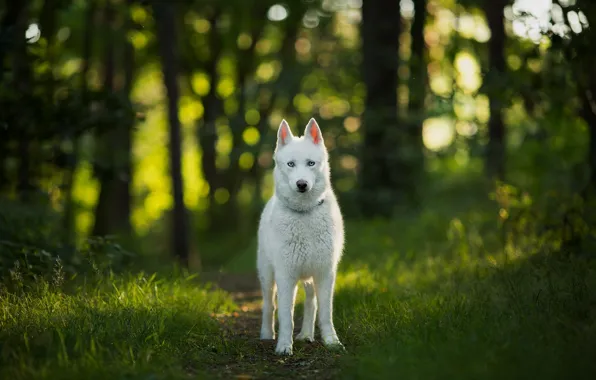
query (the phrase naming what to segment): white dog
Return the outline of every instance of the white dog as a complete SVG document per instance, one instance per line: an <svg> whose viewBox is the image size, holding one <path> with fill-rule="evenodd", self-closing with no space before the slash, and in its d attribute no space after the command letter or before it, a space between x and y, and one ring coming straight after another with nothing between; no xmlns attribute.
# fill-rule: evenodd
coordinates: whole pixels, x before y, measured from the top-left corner
<svg viewBox="0 0 596 380"><path fill-rule="evenodd" d="M306 295L302 328L296 339L313 341L318 300L319 329L325 346L343 349L333 324L333 295L337 268L344 247L344 229L342 215L331 185L328 155L319 126L313 118L306 127L304 137L294 137L285 119L279 126L277 144L274 156L275 163L274 174L275 191L262 212L258 233L258 248L257 267L263 295L263 306L261 339L275 339L274 320L276 287L278 295L278 309L279 331L275 353L291 355L293 346L293 319L297 282L302 279Z"/></svg>

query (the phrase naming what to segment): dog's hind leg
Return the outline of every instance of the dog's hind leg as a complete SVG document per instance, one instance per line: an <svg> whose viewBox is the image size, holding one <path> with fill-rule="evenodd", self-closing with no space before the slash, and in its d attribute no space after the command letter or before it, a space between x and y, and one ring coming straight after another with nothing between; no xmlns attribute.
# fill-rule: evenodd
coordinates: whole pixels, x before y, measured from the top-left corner
<svg viewBox="0 0 596 380"><path fill-rule="evenodd" d="M274 274L273 269L269 263L266 264L259 267L259 278L261 286L263 300L262 313L262 323L260 337L262 339L275 339L275 322L274 318L275 308L275 298L276 288L274 280Z"/></svg>
<svg viewBox="0 0 596 380"><path fill-rule="evenodd" d="M314 332L316 315L317 307L315 289L312 279L303 282L305 292L304 311L302 326L301 332L297 335L296 340L304 340L312 342L314 341Z"/></svg>

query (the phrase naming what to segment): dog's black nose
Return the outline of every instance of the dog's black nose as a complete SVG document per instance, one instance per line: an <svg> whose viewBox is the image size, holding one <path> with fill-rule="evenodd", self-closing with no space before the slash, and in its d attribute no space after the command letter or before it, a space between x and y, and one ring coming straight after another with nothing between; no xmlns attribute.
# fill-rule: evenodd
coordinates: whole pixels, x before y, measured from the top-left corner
<svg viewBox="0 0 596 380"><path fill-rule="evenodd" d="M303 192L305 192L307 189L308 184L306 181L302 180L298 180L296 183L296 185L298 189L298 191Z"/></svg>

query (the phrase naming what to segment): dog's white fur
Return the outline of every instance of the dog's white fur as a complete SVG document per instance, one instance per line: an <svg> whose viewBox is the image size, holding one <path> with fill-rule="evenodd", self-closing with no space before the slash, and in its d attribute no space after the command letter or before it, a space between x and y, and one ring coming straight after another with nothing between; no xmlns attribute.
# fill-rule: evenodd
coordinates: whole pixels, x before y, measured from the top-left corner
<svg viewBox="0 0 596 380"><path fill-rule="evenodd" d="M314 341L315 319L318 305L319 326L324 345L343 349L333 324L333 297L337 268L344 247L344 229L342 215L331 185L328 155L319 126L312 118L306 127L303 137L294 137L286 121L282 121L279 127L277 145L274 156L274 175L275 191L262 212L258 233L257 267L263 295L263 306L261 339L275 339L274 315L276 289L278 294L278 311L279 331L275 353L291 355L293 346L294 310L297 282L302 280L306 295L302 328L296 339ZM298 180L307 181L306 192L300 192L297 185Z"/></svg>

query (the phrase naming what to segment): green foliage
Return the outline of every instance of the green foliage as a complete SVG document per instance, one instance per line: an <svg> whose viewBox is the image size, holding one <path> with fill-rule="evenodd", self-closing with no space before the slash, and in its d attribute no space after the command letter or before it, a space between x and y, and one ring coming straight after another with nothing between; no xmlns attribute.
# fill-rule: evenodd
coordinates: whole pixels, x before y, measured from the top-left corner
<svg viewBox="0 0 596 380"><path fill-rule="evenodd" d="M587 255L593 257L593 251L596 234L596 221L594 215L591 211L595 206L592 194L586 193L582 195L574 193L566 193L562 191L551 190L537 196L533 199L527 192L523 192L513 186L501 185L492 196L500 206L499 214L505 248L510 249L514 247L527 253L571 255Z"/></svg>
<svg viewBox="0 0 596 380"><path fill-rule="evenodd" d="M12 290L18 289L27 291L36 286L39 280L48 281L58 285L75 276L93 276L123 269L129 264L134 256L109 237L99 237L86 239L80 247L75 247L65 242L65 236L60 215L48 205L40 203L26 205L19 202L0 199L0 274L3 285Z"/></svg>

